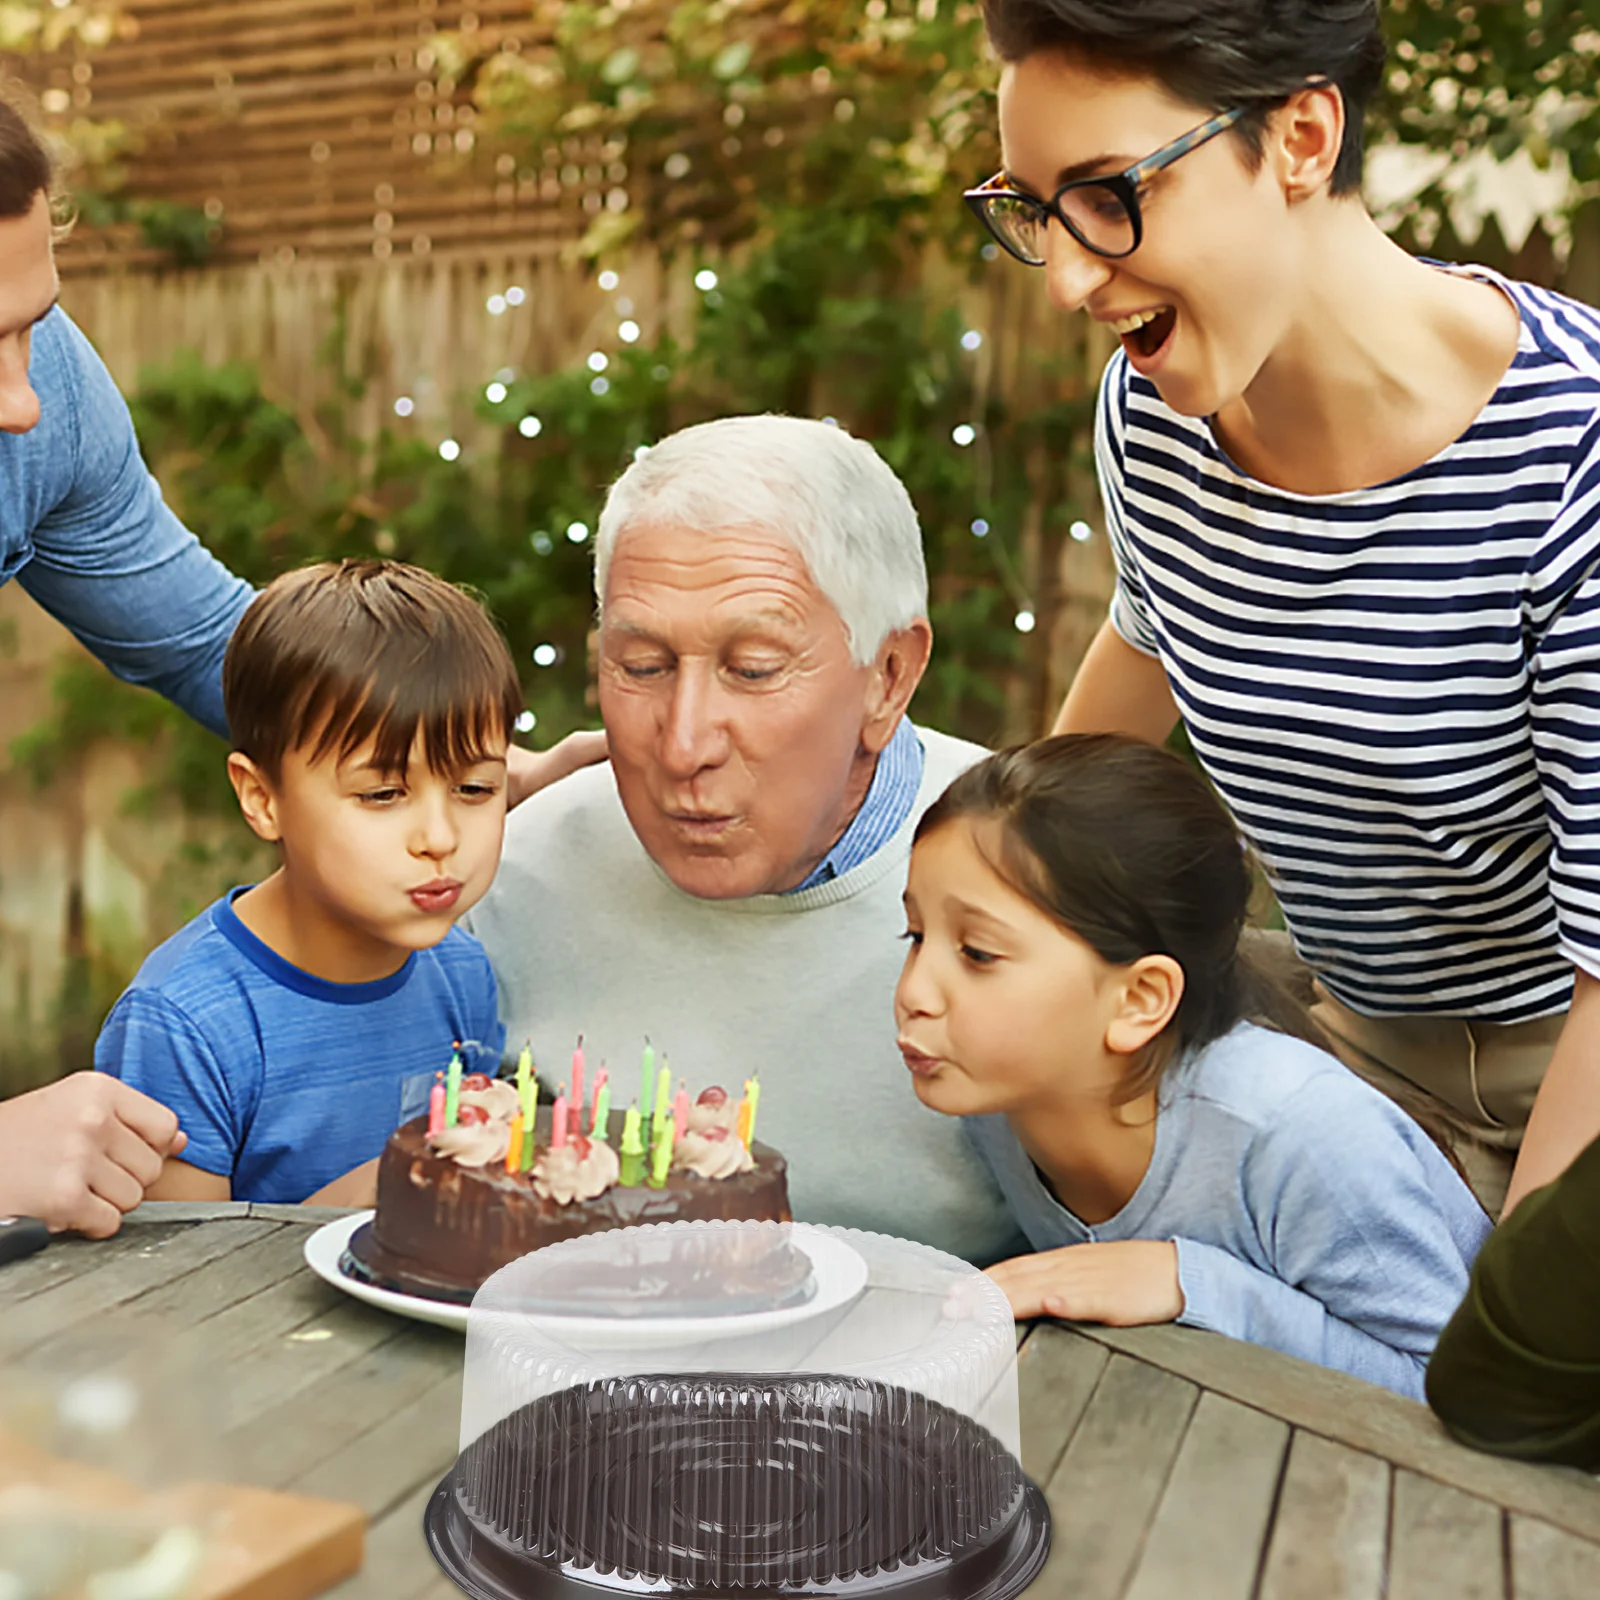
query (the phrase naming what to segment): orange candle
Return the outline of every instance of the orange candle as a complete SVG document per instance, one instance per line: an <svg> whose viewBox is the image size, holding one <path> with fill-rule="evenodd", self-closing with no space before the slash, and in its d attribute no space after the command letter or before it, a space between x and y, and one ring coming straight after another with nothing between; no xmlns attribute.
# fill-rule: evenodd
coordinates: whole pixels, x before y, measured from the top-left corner
<svg viewBox="0 0 1600 1600"><path fill-rule="evenodd" d="M513 1115L510 1126L510 1139L505 1160L505 1169L508 1174L514 1174L521 1170L521 1161L524 1138L524 1124L520 1110Z"/></svg>

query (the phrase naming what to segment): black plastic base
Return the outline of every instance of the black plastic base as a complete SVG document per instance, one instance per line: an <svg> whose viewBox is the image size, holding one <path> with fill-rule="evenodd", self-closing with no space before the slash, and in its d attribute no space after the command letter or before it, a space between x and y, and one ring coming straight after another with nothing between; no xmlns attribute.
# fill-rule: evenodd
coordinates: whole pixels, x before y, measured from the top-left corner
<svg viewBox="0 0 1600 1600"><path fill-rule="evenodd" d="M473 1600L608 1600L643 1593L678 1596L781 1595L787 1600L832 1596L877 1600L1011 1600L1035 1579L1049 1553L1050 1515L1042 1494L992 1435L958 1412L884 1384L824 1375L699 1376L632 1379L549 1395L506 1419L470 1446L436 1490L423 1517L428 1545L445 1573ZM688 1385L726 1389L714 1423L685 1414L676 1400ZM472 1493L497 1501L494 1509L468 1506ZM813 1396L834 1420L821 1423Z"/></svg>

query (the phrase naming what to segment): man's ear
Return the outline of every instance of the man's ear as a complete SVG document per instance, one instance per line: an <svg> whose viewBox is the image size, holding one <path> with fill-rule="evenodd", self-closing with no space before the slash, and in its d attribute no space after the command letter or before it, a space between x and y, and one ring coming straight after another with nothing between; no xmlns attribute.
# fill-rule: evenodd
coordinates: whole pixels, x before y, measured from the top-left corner
<svg viewBox="0 0 1600 1600"><path fill-rule="evenodd" d="M1183 968L1170 956L1152 954L1129 964L1117 977L1119 989L1106 1033L1106 1048L1114 1054L1132 1055L1145 1048L1169 1025L1180 1003L1185 985Z"/></svg>
<svg viewBox="0 0 1600 1600"><path fill-rule="evenodd" d="M258 837L267 842L277 842L281 837L274 787L259 766L249 756L235 750L228 755L227 770L245 820Z"/></svg>
<svg viewBox="0 0 1600 1600"><path fill-rule="evenodd" d="M879 754L889 743L927 667L931 655L932 631L928 619L918 617L905 628L891 632L880 646L872 666L861 736L862 746L873 754Z"/></svg>
<svg viewBox="0 0 1600 1600"><path fill-rule="evenodd" d="M1346 122L1343 97L1333 85L1319 85L1296 92L1268 121L1272 153L1286 199L1293 205L1327 189L1340 152Z"/></svg>

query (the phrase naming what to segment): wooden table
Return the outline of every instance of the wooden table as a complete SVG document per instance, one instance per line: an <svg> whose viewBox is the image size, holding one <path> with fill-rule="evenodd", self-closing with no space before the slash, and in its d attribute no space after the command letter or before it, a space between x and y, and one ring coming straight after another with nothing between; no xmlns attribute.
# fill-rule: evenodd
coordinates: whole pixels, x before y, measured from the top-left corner
<svg viewBox="0 0 1600 1600"><path fill-rule="evenodd" d="M1340 1375L1204 1333L1170 1327L1119 1331L1045 1324L1025 1334L1019 1359L1025 1467L1044 1488L1055 1519L1052 1555L1029 1600L1492 1600L1596 1600L1600 1595L1600 1483L1572 1471L1522 1466L1474 1454L1449 1443L1424 1408ZM230 1472L244 1481L358 1502L372 1519L364 1572L335 1592L343 1600L448 1600L459 1593L438 1574L421 1540L421 1509L456 1453L462 1337L377 1312L321 1284L302 1264L307 1225L340 1213L232 1204L221 1207L146 1206L109 1242L59 1241L38 1256L0 1270L0 1363L11 1370L43 1367L76 1339L162 1337L220 1386L219 1427Z"/></svg>

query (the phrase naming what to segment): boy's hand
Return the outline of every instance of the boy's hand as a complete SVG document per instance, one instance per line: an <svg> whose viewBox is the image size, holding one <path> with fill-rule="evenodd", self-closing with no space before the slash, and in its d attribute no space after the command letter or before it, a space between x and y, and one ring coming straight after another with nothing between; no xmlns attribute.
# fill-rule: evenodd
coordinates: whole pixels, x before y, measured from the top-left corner
<svg viewBox="0 0 1600 1600"><path fill-rule="evenodd" d="M606 759L608 751L604 732L574 732L546 751L536 753L513 744L508 751L507 764L508 808L513 808L533 794L573 772Z"/></svg>
<svg viewBox="0 0 1600 1600"><path fill-rule="evenodd" d="M1016 1318L1022 1320L1042 1315L1115 1326L1130 1326L1175 1321L1186 1305L1179 1282L1177 1247L1171 1241L1130 1241L1082 1244L1014 1258L987 1269L1006 1294Z"/></svg>
<svg viewBox="0 0 1600 1600"><path fill-rule="evenodd" d="M133 1210L161 1175L164 1159L181 1151L187 1142L172 1111L115 1078L102 1073L84 1071L0 1104L0 1215L23 1214L40 1218L54 1231L74 1230L94 1239L117 1233L123 1213Z"/></svg>

